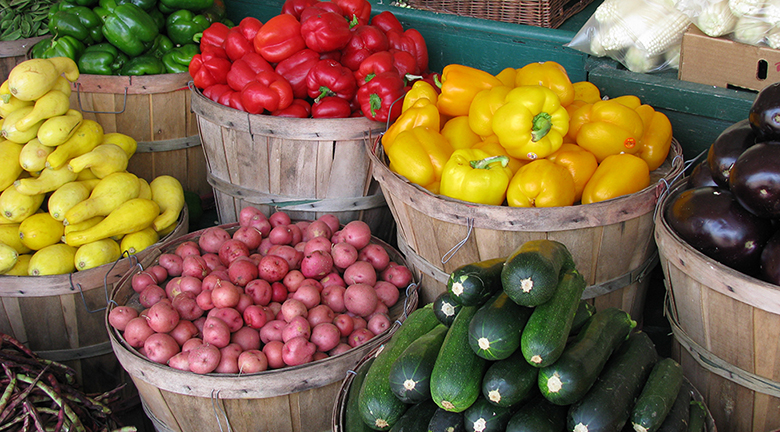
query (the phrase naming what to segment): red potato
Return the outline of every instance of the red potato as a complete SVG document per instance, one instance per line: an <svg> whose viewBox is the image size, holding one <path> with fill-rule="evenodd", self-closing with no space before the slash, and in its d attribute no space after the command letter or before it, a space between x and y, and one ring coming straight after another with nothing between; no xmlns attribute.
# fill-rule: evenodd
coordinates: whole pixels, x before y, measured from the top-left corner
<svg viewBox="0 0 780 432"><path fill-rule="evenodd" d="M156 332L149 326L145 316L139 316L132 319L127 322L123 335L128 344L135 348L139 348L143 346L146 339Z"/></svg>
<svg viewBox="0 0 780 432"><path fill-rule="evenodd" d="M296 337L285 342L282 351L282 358L285 364L289 366L295 366L311 362L316 351L316 346L304 337Z"/></svg>
<svg viewBox="0 0 780 432"><path fill-rule="evenodd" d="M334 233L340 229L341 224L337 216L333 214L324 214L316 220L321 221L327 224L331 231L331 233Z"/></svg>
<svg viewBox="0 0 780 432"><path fill-rule="evenodd" d="M329 322L324 322L318 324L312 328L311 332L310 341L315 344L318 350L324 352L330 351L339 344L341 335L340 330L333 324Z"/></svg>
<svg viewBox="0 0 780 432"><path fill-rule="evenodd" d="M304 256L302 252L297 250L293 247L289 245L274 245L268 250L267 255L272 255L280 257L287 261L288 266L288 270L299 269L302 260Z"/></svg>
<svg viewBox="0 0 780 432"><path fill-rule="evenodd" d="M269 216L269 220L273 228L274 227L284 225L288 225L292 223L289 215L281 211L277 211Z"/></svg>
<svg viewBox="0 0 780 432"><path fill-rule="evenodd" d="M350 335L354 331L355 327L355 323L354 319L350 316L346 314L338 314L333 318L333 323L340 331L342 337L346 337Z"/></svg>
<svg viewBox="0 0 780 432"><path fill-rule="evenodd" d="M239 297L239 301L237 305L235 307L239 312L243 314L244 310L249 306L254 304L252 298L248 295L244 293L242 293Z"/></svg>
<svg viewBox="0 0 780 432"><path fill-rule="evenodd" d="M301 301L293 298L289 298L283 302L280 311L284 319L284 321L289 323L294 317L301 316L305 318L308 316L308 309L305 304Z"/></svg>
<svg viewBox="0 0 780 432"><path fill-rule="evenodd" d="M383 333L391 327L392 323L389 318L387 314L381 313L373 314L367 323L367 329L376 335Z"/></svg>
<svg viewBox="0 0 780 432"><path fill-rule="evenodd" d="M275 282L271 284L272 292L271 303L276 302L280 304L286 300L289 296L289 292L284 284L280 282Z"/></svg>
<svg viewBox="0 0 780 432"><path fill-rule="evenodd" d="M284 344L281 340L274 340L267 343L263 346L262 351L265 355L268 363L268 367L272 369L277 369L282 368L286 366L284 362L282 354L283 350Z"/></svg>
<svg viewBox="0 0 780 432"><path fill-rule="evenodd" d="M218 253L221 246L227 240L231 239L231 235L223 228L218 226L212 226L204 230L198 240L198 245L203 252Z"/></svg>
<svg viewBox="0 0 780 432"><path fill-rule="evenodd" d="M205 374L213 372L219 364L221 353L218 347L208 343L204 343L189 351L188 360L190 371L200 374Z"/></svg>
<svg viewBox="0 0 780 432"><path fill-rule="evenodd" d="M266 255L261 260L259 266L258 264L259 277L269 282L276 282L281 281L290 269L287 261L279 256L271 255Z"/></svg>
<svg viewBox="0 0 780 432"><path fill-rule="evenodd" d="M329 238L330 237L315 237L309 240L298 244L303 246L302 252L307 255L316 250L326 253L330 254L332 249L333 245ZM299 247L296 245L296 249Z"/></svg>
<svg viewBox="0 0 780 432"><path fill-rule="evenodd" d="M240 257L236 259L229 265L228 270L229 280L234 284L241 287L245 286L251 281L258 278L259 271L256 263L248 257Z"/></svg>
<svg viewBox="0 0 780 432"><path fill-rule="evenodd" d="M254 279L247 283L247 284L244 288L244 292L252 298L254 304L263 306L268 305L271 301L273 291L269 282L262 279Z"/></svg>
<svg viewBox="0 0 780 432"><path fill-rule="evenodd" d="M286 342L295 337L303 337L308 340L310 338L312 329L307 319L301 316L297 316L290 321L282 330L282 341Z"/></svg>
<svg viewBox="0 0 780 432"><path fill-rule="evenodd" d="M311 309L320 304L320 293L317 287L313 285L302 285L296 292L292 293L291 298L300 301L304 304L307 309Z"/></svg>
<svg viewBox="0 0 780 432"><path fill-rule="evenodd" d="M324 288L334 285L339 286L346 288L346 283L338 272L332 272L319 280L323 287Z"/></svg>
<svg viewBox="0 0 780 432"><path fill-rule="evenodd" d="M252 254L248 257L256 264L254 265L258 265L263 255L260 254L256 252Z"/></svg>
<svg viewBox="0 0 780 432"><path fill-rule="evenodd" d="M187 341L192 339L196 337L199 333L198 329L192 321L185 320L181 320L177 325L172 331L168 333L176 341L179 346L183 346Z"/></svg>
<svg viewBox="0 0 780 432"><path fill-rule="evenodd" d="M211 316L206 318L202 331L202 336L204 343L220 348L227 346L230 342L230 329L227 323L226 323L219 318Z"/></svg>
<svg viewBox="0 0 780 432"><path fill-rule="evenodd" d="M250 374L264 371L268 369L268 360L265 354L257 348L253 350L246 350L239 355L238 360L239 374Z"/></svg>
<svg viewBox="0 0 780 432"><path fill-rule="evenodd" d="M311 254L304 256L301 262L301 272L308 278L320 279L331 272L333 268L333 258L329 253L316 250L311 253Z"/></svg>
<svg viewBox="0 0 780 432"><path fill-rule="evenodd" d="M282 302L272 301L272 302L268 304L268 308L273 316L277 316L275 315L278 314L281 309Z"/></svg>
<svg viewBox="0 0 780 432"><path fill-rule="evenodd" d="M269 241L274 245L288 245L292 244L293 240L293 233L289 226L290 225L279 225L272 228L268 236Z"/></svg>
<svg viewBox="0 0 780 432"><path fill-rule="evenodd" d="M185 292L190 293L196 296L202 291L202 281L196 277L190 276L179 276L171 279L166 283L165 290L167 297L171 300L180 294Z"/></svg>
<svg viewBox="0 0 780 432"><path fill-rule="evenodd" d="M158 281L154 274L150 272L146 271L140 271L132 275L131 281L131 285L134 291L138 293L142 292L144 289L150 285L156 285Z"/></svg>
<svg viewBox="0 0 780 432"><path fill-rule="evenodd" d="M331 242L335 244L345 242L342 237L341 234L341 230L337 230L336 232L335 230L331 238Z"/></svg>
<svg viewBox="0 0 780 432"><path fill-rule="evenodd" d="M240 227L250 226L250 221L255 218L259 218L268 219L262 211L255 207L251 206L243 207L239 212L238 222Z"/></svg>
<svg viewBox="0 0 780 432"><path fill-rule="evenodd" d="M294 224L289 224L288 227L292 235L292 239L291 240L290 245L295 245L301 242L303 237L302 231L299 226Z"/></svg>
<svg viewBox="0 0 780 432"><path fill-rule="evenodd" d="M385 305L380 301L377 301L377 306L373 312L366 317L367 320L370 320L374 315L381 314L389 315L389 311L387 306Z"/></svg>
<svg viewBox="0 0 780 432"><path fill-rule="evenodd" d="M206 318L214 317L218 318L226 324L230 332L232 333L239 330L244 324L242 314L236 309L227 307L229 308L215 308L209 311Z"/></svg>
<svg viewBox="0 0 780 432"><path fill-rule="evenodd" d="M359 220L353 220L348 223L341 229L341 233L340 235L344 241L354 246L358 250L362 249L370 243L371 237L371 231L368 224Z"/></svg>
<svg viewBox="0 0 780 432"><path fill-rule="evenodd" d="M199 332L199 336L200 334L202 338L203 329L205 324L206 316L203 316L199 318L193 321L193 322L198 330Z"/></svg>
<svg viewBox="0 0 780 432"><path fill-rule="evenodd" d="M348 343L352 348L357 347L364 344L373 338L376 335L367 328L360 328L353 331L348 337Z"/></svg>
<svg viewBox="0 0 780 432"><path fill-rule="evenodd" d="M227 281L220 281L211 291L211 300L216 308L232 308L238 305L242 291L242 290L231 283Z"/></svg>
<svg viewBox="0 0 780 432"><path fill-rule="evenodd" d="M381 303L382 303L388 307L391 307L397 303L400 297L400 293L398 287L389 282L380 280L375 283L374 288L376 292L377 296Z"/></svg>
<svg viewBox="0 0 780 432"><path fill-rule="evenodd" d="M340 342L337 346L328 352L329 356L335 356L344 352L348 351L353 348L352 347L346 343Z"/></svg>
<svg viewBox="0 0 780 432"><path fill-rule="evenodd" d="M169 277L180 276L182 271L183 258L175 253L162 253L158 258L158 264L165 268L167 272Z"/></svg>
<svg viewBox="0 0 780 432"><path fill-rule="evenodd" d="M193 337L186 341L181 345L181 351L184 352L188 352L194 348L203 344L203 342L201 338L197 337Z"/></svg>
<svg viewBox="0 0 780 432"><path fill-rule="evenodd" d="M326 305L331 308L334 312L339 313L345 312L347 310L345 305L344 296L347 288L337 285L332 285L324 288L321 294L321 303Z"/></svg>
<svg viewBox="0 0 780 432"><path fill-rule="evenodd" d="M240 345L243 351L252 350L252 349L256 350L260 348L260 338L258 330L245 326L240 329L231 335L231 342Z"/></svg>
<svg viewBox="0 0 780 432"><path fill-rule="evenodd" d="M365 261L356 261L344 270L342 277L347 285L360 284L364 284L374 286L377 280L377 274L373 266L369 263Z"/></svg>
<svg viewBox="0 0 780 432"><path fill-rule="evenodd" d="M282 283L286 286L289 293L294 293L306 277L297 269L293 269L288 272L283 279Z"/></svg>
<svg viewBox="0 0 780 432"><path fill-rule="evenodd" d="M172 306L178 313L182 321L192 321L198 318L204 314L204 310L198 306L196 294L188 293L184 293L177 296L172 300Z"/></svg>
<svg viewBox="0 0 780 432"><path fill-rule="evenodd" d="M155 277L158 284L163 281L165 281L168 277L168 273L164 266L157 264L151 266L146 269L146 271L152 273Z"/></svg>
<svg viewBox="0 0 780 432"><path fill-rule="evenodd" d="M299 221L291 222L295 225L299 227L302 233L305 231L309 224L310 226L311 222L312 221L305 220L301 220Z"/></svg>
<svg viewBox="0 0 780 432"><path fill-rule="evenodd" d="M302 241L294 245L293 246L295 250L300 252L303 253L305 249L306 243L307 242Z"/></svg>
<svg viewBox="0 0 780 432"><path fill-rule="evenodd" d="M354 327L353 331L355 330L367 328L367 321L363 317L357 316L352 316L353 321L354 323Z"/></svg>
<svg viewBox="0 0 780 432"><path fill-rule="evenodd" d="M260 336L261 340L264 344L267 344L271 341L282 341L282 332L287 324L284 320L271 320L266 323L259 331Z"/></svg>
<svg viewBox="0 0 780 432"><path fill-rule="evenodd" d="M166 364L171 357L180 352L180 347L173 337L165 333L156 333L149 336L145 341L143 346L146 356L152 361L162 364Z"/></svg>
<svg viewBox="0 0 780 432"><path fill-rule="evenodd" d="M168 360L167 365L172 368L180 370L190 372L189 359L189 352L178 352Z"/></svg>
<svg viewBox="0 0 780 432"><path fill-rule="evenodd" d="M387 281L399 288L406 288L412 281L412 273L406 266L400 265L389 265L380 275L380 279Z"/></svg>
<svg viewBox="0 0 780 432"><path fill-rule="evenodd" d="M175 250L174 253L182 258L182 259L188 256L196 255L197 256L201 255L201 251L199 247L197 242L193 241L185 241L178 245Z"/></svg>
<svg viewBox="0 0 780 432"><path fill-rule="evenodd" d="M139 295L139 301L141 305L145 308L149 308L153 305L161 300L161 299L166 298L166 294L165 290L160 287L156 285L148 285Z"/></svg>
<svg viewBox="0 0 780 432"><path fill-rule="evenodd" d="M241 241L236 239L230 238L222 243L218 251L218 255L220 260L223 265L229 268L230 264L238 258L241 257L248 257L250 253L249 247Z"/></svg>
<svg viewBox="0 0 780 432"><path fill-rule="evenodd" d="M345 269L355 262L357 261L358 251L353 245L345 242L333 244L331 252L334 266L341 269Z"/></svg>
<svg viewBox="0 0 780 432"><path fill-rule="evenodd" d="M259 246L263 238L263 235L257 228L249 226L242 226L237 229L233 234L232 238L241 242L247 246L250 251L256 250Z"/></svg>
<svg viewBox="0 0 780 432"><path fill-rule="evenodd" d="M225 270L221 270L213 271L203 278L201 286L202 290L211 290L221 281L230 281L230 277L228 272L225 268Z"/></svg>
<svg viewBox="0 0 780 432"><path fill-rule="evenodd" d="M128 306L117 306L109 312L108 320L110 325L114 328L120 331L125 331L128 322L132 319L138 317L138 311L135 309Z"/></svg>
<svg viewBox="0 0 780 432"><path fill-rule="evenodd" d="M244 310L242 315L244 321L246 325L254 329L259 329L263 327L269 320L268 315L262 306L258 305L250 305Z"/></svg>
<svg viewBox="0 0 780 432"><path fill-rule="evenodd" d="M179 314L170 302L160 301L150 307L146 317L149 327L156 332L161 333L167 333L174 329L180 320Z"/></svg>
<svg viewBox="0 0 780 432"><path fill-rule="evenodd" d="M369 262L377 272L381 272L388 267L390 260L389 254L385 248L378 244L372 243L359 250L357 260Z"/></svg>
<svg viewBox="0 0 780 432"><path fill-rule="evenodd" d="M323 304L321 304L314 307L309 310L307 318L311 326L313 327L320 323L325 322L332 323L335 316L335 312L331 308Z"/></svg>
<svg viewBox="0 0 780 432"><path fill-rule="evenodd" d="M203 291L196 296L196 302L199 308L200 308L204 311L208 311L214 308L215 306L212 300L212 291Z"/></svg>
<svg viewBox="0 0 780 432"><path fill-rule="evenodd" d="M302 281L301 286L312 286L314 287L321 293L323 289L322 285L318 280L310 278L307 278Z"/></svg>
<svg viewBox="0 0 780 432"><path fill-rule="evenodd" d="M267 254L271 247L275 246L274 245L268 237L264 237L257 249L257 253L262 256L268 255Z"/></svg>
<svg viewBox="0 0 780 432"><path fill-rule="evenodd" d="M220 349L220 361L214 371L215 373L232 374L237 374L239 371L238 362L238 358L242 350L238 344L232 343L227 346Z"/></svg>
<svg viewBox="0 0 780 432"><path fill-rule="evenodd" d="M375 289L369 285L361 283L357 283L347 287L344 293L344 303L347 311L359 316L368 316L375 310L378 302L378 298Z"/></svg>
<svg viewBox="0 0 780 432"><path fill-rule="evenodd" d="M224 268L225 266L220 259L218 254L214 253L205 253L201 255L204 260L209 270L213 271L217 269Z"/></svg>
<svg viewBox="0 0 780 432"><path fill-rule="evenodd" d="M211 270L208 266L205 259L201 256L191 255L183 258L182 271L182 276L190 276L195 277L201 280L211 272Z"/></svg>
<svg viewBox="0 0 780 432"><path fill-rule="evenodd" d="M313 239L318 237L322 237L326 239L330 242L333 231L329 225L325 222L321 220L315 220L308 224L305 228L303 232L303 236L302 240L307 242Z"/></svg>

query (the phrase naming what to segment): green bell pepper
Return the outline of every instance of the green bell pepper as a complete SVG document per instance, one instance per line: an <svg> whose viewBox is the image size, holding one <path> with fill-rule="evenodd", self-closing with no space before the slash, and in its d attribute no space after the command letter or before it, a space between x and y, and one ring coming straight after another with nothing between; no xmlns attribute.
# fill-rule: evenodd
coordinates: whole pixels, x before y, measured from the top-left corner
<svg viewBox="0 0 780 432"><path fill-rule="evenodd" d="M172 11L184 9L196 12L202 11L211 7L215 0L158 0L162 11L165 13L165 9L163 7Z"/></svg>
<svg viewBox="0 0 780 432"><path fill-rule="evenodd" d="M98 0L63 0L63 3L67 3L80 6L92 7L98 3Z"/></svg>
<svg viewBox="0 0 780 432"><path fill-rule="evenodd" d="M149 50L143 54L148 54L161 59L166 53L170 51L174 48L174 44L166 35L162 34L158 34Z"/></svg>
<svg viewBox="0 0 780 432"><path fill-rule="evenodd" d="M165 29L166 19L165 15L161 12L159 8L155 7L147 11L153 19L158 27L158 31L163 32Z"/></svg>
<svg viewBox="0 0 780 432"><path fill-rule="evenodd" d="M166 31L171 40L178 45L194 42L193 38L197 33L201 33L211 25L204 15L197 15L191 11L186 9L180 9L169 15L166 20Z"/></svg>
<svg viewBox="0 0 780 432"><path fill-rule="evenodd" d="M111 43L126 54L132 57L140 55L150 47L159 31L152 17L146 12L135 4L129 3L118 5L107 15L103 27L103 33L107 41Z"/></svg>
<svg viewBox="0 0 780 432"><path fill-rule="evenodd" d="M89 46L78 60L78 65L80 73L84 74L107 75L114 75L119 74L120 70L129 60L127 56L111 44L106 42Z"/></svg>
<svg viewBox="0 0 780 432"><path fill-rule="evenodd" d="M147 54L145 54L134 58L127 62L120 71L120 75L153 75L165 73L165 68L162 62L162 60Z"/></svg>
<svg viewBox="0 0 780 432"><path fill-rule="evenodd" d="M142 9L148 12L149 11L157 6L157 0L117 0L117 4L123 4L130 3L134 4L138 6Z"/></svg>
<svg viewBox="0 0 780 432"><path fill-rule="evenodd" d="M102 23L98 15L91 8L84 6L67 6L67 3L57 3L52 6L49 12L49 21L48 26L50 31L55 37L60 36L71 36L82 41L88 45L103 41L102 27Z"/></svg>
<svg viewBox="0 0 780 432"><path fill-rule="evenodd" d="M47 38L40 41L33 46L30 52L31 58L38 58L67 57L77 62L79 58L85 50L86 47L83 42L71 36L63 36L56 39L52 38Z"/></svg>
<svg viewBox="0 0 780 432"><path fill-rule="evenodd" d="M164 65L167 73L179 73L188 72L188 67L194 56L200 53L199 45L193 43L189 43L175 48L164 55L162 59Z"/></svg>

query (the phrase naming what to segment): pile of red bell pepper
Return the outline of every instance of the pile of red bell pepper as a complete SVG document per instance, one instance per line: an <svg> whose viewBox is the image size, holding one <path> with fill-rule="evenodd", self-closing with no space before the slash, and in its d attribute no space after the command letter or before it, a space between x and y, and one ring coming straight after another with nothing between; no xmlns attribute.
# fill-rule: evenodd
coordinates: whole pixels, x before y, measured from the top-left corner
<svg viewBox="0 0 780 432"><path fill-rule="evenodd" d="M393 121L401 112L403 97L414 81L420 79L432 80L434 74L429 72L427 45L422 35L415 29L405 29L392 12L386 10L371 17L371 4L366 0L286 0L280 13L263 23L254 17L246 17L236 26L231 28L216 22L205 30L200 41L200 53L193 58L189 66L194 85L208 98L226 106L251 113L303 118L341 118L363 116L376 121Z"/></svg>

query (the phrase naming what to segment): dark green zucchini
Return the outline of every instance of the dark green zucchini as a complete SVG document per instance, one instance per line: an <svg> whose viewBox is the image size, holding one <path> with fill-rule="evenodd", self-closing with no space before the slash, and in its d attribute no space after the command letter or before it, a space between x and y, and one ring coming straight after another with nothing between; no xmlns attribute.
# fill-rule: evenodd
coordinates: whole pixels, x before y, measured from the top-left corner
<svg viewBox="0 0 780 432"><path fill-rule="evenodd" d="M631 422L636 432L653 432L657 430L666 418L678 394L683 382L683 373L681 365L671 358L663 358L656 363L647 379L631 413Z"/></svg>
<svg viewBox="0 0 780 432"><path fill-rule="evenodd" d="M596 312L596 307L586 300L581 300L576 312L573 320L570 334L576 334L582 329L585 324Z"/></svg>
<svg viewBox="0 0 780 432"><path fill-rule="evenodd" d="M569 406L560 406L551 403L543 397L539 397L521 407L510 419L506 427L506 432L564 432L566 425L566 414Z"/></svg>
<svg viewBox="0 0 780 432"><path fill-rule="evenodd" d="M535 307L549 300L553 295L557 287L562 270L574 268L573 258L564 244L553 240L542 239L525 242L519 247L507 258L501 273L501 281L504 290L512 300L521 305L528 307Z"/></svg>
<svg viewBox="0 0 780 432"><path fill-rule="evenodd" d="M468 333L468 341L471 348L477 355L487 360L495 361L507 358L520 347L521 334L530 316L534 313L534 309L521 306L513 302L503 291L499 291L486 303L480 307L470 322Z"/></svg>
<svg viewBox="0 0 780 432"><path fill-rule="evenodd" d="M691 399L692 401L690 386L685 382L684 382L670 411L658 430L658 432L687 432L690 415Z"/></svg>
<svg viewBox="0 0 780 432"><path fill-rule="evenodd" d="M494 405L484 398L480 396L472 405L463 412L464 422L464 427L467 432L503 432L513 412L510 407L502 407Z"/></svg>
<svg viewBox="0 0 780 432"><path fill-rule="evenodd" d="M572 343L568 345L555 363L540 369L538 383L543 396L555 404L562 405L570 405L583 397L597 379L607 361L617 347L625 340L636 325L628 313L616 308L607 308L596 313Z"/></svg>
<svg viewBox="0 0 780 432"><path fill-rule="evenodd" d="M433 303L434 312L441 323L449 327L462 307L461 304L452 299L452 296L447 290L436 297Z"/></svg>
<svg viewBox="0 0 780 432"><path fill-rule="evenodd" d="M583 398L571 405L568 412L567 429L579 432L619 432L628 421L636 398L639 394L658 356L654 344L645 332L635 332L619 347L611 357L595 383Z"/></svg>
<svg viewBox="0 0 780 432"><path fill-rule="evenodd" d="M431 398L430 391L430 376L440 348L449 329L443 324L439 324L433 329L410 344L393 363L389 373L389 381L390 389L401 402L412 404L418 403Z"/></svg>
<svg viewBox="0 0 780 432"><path fill-rule="evenodd" d="M437 407L437 410L435 411L428 424L428 432L465 432L463 412L451 412Z"/></svg>
<svg viewBox="0 0 780 432"><path fill-rule="evenodd" d="M508 358L494 362L489 366L482 379L482 395L493 404L505 407L516 406L539 394L538 385L538 368L531 366L524 358L521 351L518 350Z"/></svg>
<svg viewBox="0 0 780 432"><path fill-rule="evenodd" d="M368 432L373 430L363 421L358 409L358 395L365 377L375 358L368 358L355 372L355 376L352 379L347 395L347 399L345 404L343 420L345 422L342 426L344 432Z"/></svg>
<svg viewBox="0 0 780 432"><path fill-rule="evenodd" d="M581 297L586 285L584 278L576 269L571 269L562 273L558 286L550 300L535 307L525 327L522 331L521 344L521 349L526 361L537 367L543 367L554 363L564 350L571 331L573 319L581 302Z"/></svg>
<svg viewBox="0 0 780 432"><path fill-rule="evenodd" d="M389 432L427 432L427 426L431 418L438 407L436 405L432 400L429 399L422 402L412 405L392 427Z"/></svg>
<svg viewBox="0 0 780 432"><path fill-rule="evenodd" d="M688 426L688 432L702 432L706 430L705 426L708 415L706 407L703 402L697 401L690 401L690 416Z"/></svg>
<svg viewBox="0 0 780 432"><path fill-rule="evenodd" d="M472 263L461 266L454 270L450 275L447 282L447 289L453 300L464 306L477 306L482 304L490 298L491 296L502 288L501 279L502 270L504 266L505 258L495 258Z"/></svg>
<svg viewBox="0 0 780 432"><path fill-rule="evenodd" d="M449 329L438 355L431 376L431 395L435 403L440 407L449 411L461 412L468 408L477 399L481 392L481 381L487 364L486 360L476 355L470 347L468 340L468 328L471 320L478 309L478 306L464 306Z"/></svg>
<svg viewBox="0 0 780 432"><path fill-rule="evenodd" d="M409 406L400 401L392 392L389 385L389 372L393 363L404 350L415 340L440 324L433 311L432 304L429 304L412 312L379 352L363 383L359 395L359 411L364 422L376 430L388 430L400 418Z"/></svg>

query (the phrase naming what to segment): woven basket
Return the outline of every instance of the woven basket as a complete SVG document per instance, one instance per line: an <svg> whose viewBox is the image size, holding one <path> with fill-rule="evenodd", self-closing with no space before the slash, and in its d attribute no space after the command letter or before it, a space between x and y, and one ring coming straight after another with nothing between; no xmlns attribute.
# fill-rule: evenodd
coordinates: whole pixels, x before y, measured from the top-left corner
<svg viewBox="0 0 780 432"><path fill-rule="evenodd" d="M502 1L477 0L406 0L406 4L415 9L437 12L504 22L548 28L557 28L567 19L583 9L594 0L509 0Z"/></svg>

